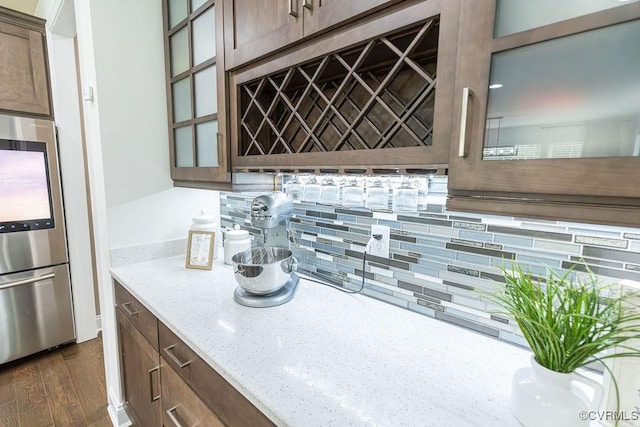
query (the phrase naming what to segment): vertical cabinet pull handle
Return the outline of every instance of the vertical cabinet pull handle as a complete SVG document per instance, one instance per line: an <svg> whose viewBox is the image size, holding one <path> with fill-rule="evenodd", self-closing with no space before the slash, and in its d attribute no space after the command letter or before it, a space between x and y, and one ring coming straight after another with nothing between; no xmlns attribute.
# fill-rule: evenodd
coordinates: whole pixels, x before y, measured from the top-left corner
<svg viewBox="0 0 640 427"><path fill-rule="evenodd" d="M173 353L173 349L175 348L175 345L172 345L165 348L164 349L165 352L173 362L177 364L179 368L183 368L187 366L191 363L191 359L185 362L181 362Z"/></svg>
<svg viewBox="0 0 640 427"><path fill-rule="evenodd" d="M303 0L303 7L311 11L313 8L313 4L312 0Z"/></svg>
<svg viewBox="0 0 640 427"><path fill-rule="evenodd" d="M298 17L297 5L297 1L299 0L288 0L288 14L296 18Z"/></svg>
<svg viewBox="0 0 640 427"><path fill-rule="evenodd" d="M468 86L464 88L463 87L462 100L461 115L460 128L459 145L459 149L458 153L459 157L465 157L466 131L467 126L468 106L469 97L471 96L471 92Z"/></svg>
<svg viewBox="0 0 640 427"><path fill-rule="evenodd" d="M121 304L121 306L123 310L130 318L139 314L139 311L131 311L129 308L129 306L133 303L131 302L126 302L128 303Z"/></svg>
<svg viewBox="0 0 640 427"><path fill-rule="evenodd" d="M222 133L218 133L216 134L217 140L217 145L218 161L218 165L223 167L225 163L223 155L223 135Z"/></svg>
<svg viewBox="0 0 640 427"><path fill-rule="evenodd" d="M159 366L156 367L149 370L148 370L150 385L150 392L151 402L157 401L161 397L160 394L155 395L154 392L154 382L153 377L154 379L153 373L159 371Z"/></svg>

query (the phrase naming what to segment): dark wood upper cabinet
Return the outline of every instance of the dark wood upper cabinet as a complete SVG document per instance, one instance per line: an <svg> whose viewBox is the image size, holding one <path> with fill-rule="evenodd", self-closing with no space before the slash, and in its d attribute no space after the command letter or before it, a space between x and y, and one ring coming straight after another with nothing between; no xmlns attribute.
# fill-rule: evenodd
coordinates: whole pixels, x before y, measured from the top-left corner
<svg viewBox="0 0 640 427"><path fill-rule="evenodd" d="M163 7L165 42L165 52L171 172L171 176L176 186L229 189L230 178L228 158L227 109L226 81L224 61L223 5L221 0L164 0Z"/></svg>
<svg viewBox="0 0 640 427"><path fill-rule="evenodd" d="M457 32L457 2L422 1L398 4L309 40L259 62L230 73L230 114L232 146L232 162L235 170L291 168L414 168L445 169L448 160ZM343 2L329 2L321 7L332 8L336 15ZM344 17L355 11L352 5L345 8Z"/></svg>
<svg viewBox="0 0 640 427"><path fill-rule="evenodd" d="M401 0L352 0L348 1L332 0L224 0L225 12L225 35L226 63L227 69L232 69L269 54L273 53L302 40L316 35L338 25L343 24L376 11L400 1Z"/></svg>
<svg viewBox="0 0 640 427"><path fill-rule="evenodd" d="M302 15L302 6L298 4L302 0L224 0L225 43L226 67L230 69L254 59L280 49L303 38Z"/></svg>
<svg viewBox="0 0 640 427"><path fill-rule="evenodd" d="M352 0L348 1L340 0L302 0L302 8L304 15L304 37L308 37L316 33L351 20L401 1L402 0Z"/></svg>
<svg viewBox="0 0 640 427"><path fill-rule="evenodd" d="M536 14L526 12L526 2L518 2L520 10L511 8L515 2L488 0L466 0L461 3L449 176L448 209L640 226L640 112L638 71L640 63L640 2L608 6L603 10L591 10L586 3L574 12L557 7L558 18L533 23Z"/></svg>
<svg viewBox="0 0 640 427"><path fill-rule="evenodd" d="M0 7L0 112L5 113L51 118L53 114L49 92L49 83L44 20Z"/></svg>

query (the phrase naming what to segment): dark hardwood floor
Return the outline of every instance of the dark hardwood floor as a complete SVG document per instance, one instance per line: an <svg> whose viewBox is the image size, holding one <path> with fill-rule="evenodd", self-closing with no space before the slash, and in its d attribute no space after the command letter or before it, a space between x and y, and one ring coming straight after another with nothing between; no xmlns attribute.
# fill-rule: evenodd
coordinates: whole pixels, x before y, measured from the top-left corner
<svg viewBox="0 0 640 427"><path fill-rule="evenodd" d="M107 401L101 338L79 344L70 344L51 351L44 352L7 364L0 367L0 427L89 426L96 427L111 426L107 411Z"/></svg>

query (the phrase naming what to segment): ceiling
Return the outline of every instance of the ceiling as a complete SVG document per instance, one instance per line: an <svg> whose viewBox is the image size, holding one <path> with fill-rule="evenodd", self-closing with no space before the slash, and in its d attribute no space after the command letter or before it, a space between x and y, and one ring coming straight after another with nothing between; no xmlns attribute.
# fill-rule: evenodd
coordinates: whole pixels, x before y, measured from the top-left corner
<svg viewBox="0 0 640 427"><path fill-rule="evenodd" d="M34 15L38 1L39 0L0 0L0 6L6 7L15 10L29 14Z"/></svg>

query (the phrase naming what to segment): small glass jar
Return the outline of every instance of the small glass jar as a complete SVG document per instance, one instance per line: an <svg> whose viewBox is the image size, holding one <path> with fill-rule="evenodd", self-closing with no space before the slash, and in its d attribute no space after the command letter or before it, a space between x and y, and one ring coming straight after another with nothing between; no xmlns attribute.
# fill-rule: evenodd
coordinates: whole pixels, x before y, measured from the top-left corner
<svg viewBox="0 0 640 427"><path fill-rule="evenodd" d="M427 209L428 181L428 177L417 177L411 184L418 190L417 197L417 211L423 211Z"/></svg>
<svg viewBox="0 0 640 427"><path fill-rule="evenodd" d="M303 185L296 175L292 180L287 183L285 187L288 197L294 200L298 200L302 199L303 193Z"/></svg>
<svg viewBox="0 0 640 427"><path fill-rule="evenodd" d="M364 189L362 185L359 185L358 180L354 178L343 188L343 195L342 202L343 206L348 207L362 207L364 204Z"/></svg>
<svg viewBox="0 0 640 427"><path fill-rule="evenodd" d="M321 187L318 183L315 177L311 176L304 185L303 200L309 202L319 202L321 193Z"/></svg>
<svg viewBox="0 0 640 427"><path fill-rule="evenodd" d="M376 179L373 183L373 185L368 187L366 193L365 207L371 209L388 209L389 191L387 185L384 184L381 179Z"/></svg>
<svg viewBox="0 0 640 427"><path fill-rule="evenodd" d="M322 181L321 191L320 202L327 204L339 204L340 200L340 186L336 185L332 177L327 177Z"/></svg>
<svg viewBox="0 0 640 427"><path fill-rule="evenodd" d="M399 187L394 189L392 208L394 212L406 211L407 212L413 212L417 211L418 197L418 189L413 186L408 180L403 180Z"/></svg>

